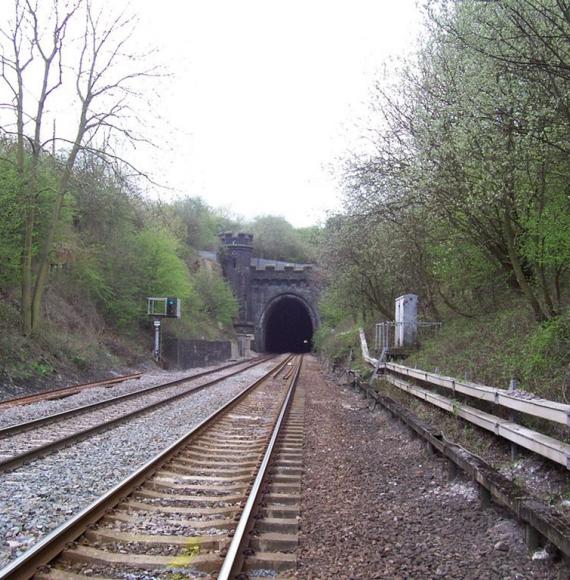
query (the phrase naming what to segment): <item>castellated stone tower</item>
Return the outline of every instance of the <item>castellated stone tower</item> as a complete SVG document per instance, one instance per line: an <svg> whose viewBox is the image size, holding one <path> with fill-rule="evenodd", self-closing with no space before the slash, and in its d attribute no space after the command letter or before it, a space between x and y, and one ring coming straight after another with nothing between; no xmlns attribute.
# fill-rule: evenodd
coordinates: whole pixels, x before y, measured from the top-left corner
<svg viewBox="0 0 570 580"><path fill-rule="evenodd" d="M318 278L313 276L313 265L292 263L278 260L258 258L253 258L253 234L227 232L219 234L220 241L219 260L224 276L230 285L239 305L239 310L234 326L237 335L240 355L248 351L250 347L258 352L305 352L311 349L313 332L320 326L317 305L319 289Z"/></svg>
<svg viewBox="0 0 570 580"><path fill-rule="evenodd" d="M251 261L253 249L253 234L243 233L224 232L219 234L221 244L219 257L224 276L228 280L239 305L238 319L234 325L238 333L248 334L253 333L254 325L251 308Z"/></svg>

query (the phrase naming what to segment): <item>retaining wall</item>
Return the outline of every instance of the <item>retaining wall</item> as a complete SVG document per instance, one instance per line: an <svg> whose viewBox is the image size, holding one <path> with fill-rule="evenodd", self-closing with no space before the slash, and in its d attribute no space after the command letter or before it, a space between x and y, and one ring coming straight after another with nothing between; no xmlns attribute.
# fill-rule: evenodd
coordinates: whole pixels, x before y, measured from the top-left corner
<svg viewBox="0 0 570 580"><path fill-rule="evenodd" d="M166 367L173 369L187 369L197 367L201 367L228 360L232 358L232 341L224 341L188 340L173 338L166 338L163 343L162 348L162 357Z"/></svg>

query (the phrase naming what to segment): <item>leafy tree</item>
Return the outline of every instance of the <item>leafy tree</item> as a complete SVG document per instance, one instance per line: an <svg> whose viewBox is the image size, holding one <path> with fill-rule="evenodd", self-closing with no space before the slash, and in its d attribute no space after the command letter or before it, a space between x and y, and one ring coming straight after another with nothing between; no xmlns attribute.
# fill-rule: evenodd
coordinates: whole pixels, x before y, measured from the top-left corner
<svg viewBox="0 0 570 580"><path fill-rule="evenodd" d="M172 215L173 219L177 219L179 223L181 237L187 245L200 250L215 250L218 243L218 234L224 227L224 219L218 214L200 198L186 198L175 202L168 207L168 212Z"/></svg>
<svg viewBox="0 0 570 580"><path fill-rule="evenodd" d="M377 124L369 130L372 147L362 155L348 157L344 168L348 214L357 217L380 217L393 223L393 230L420 241L410 256L422 256L415 286L434 290L449 307L457 296L457 283L450 285L450 280L461 280L464 267L458 255L473 261L473 285L458 295L464 300L481 288L481 276L498 281L525 297L537 320L546 320L560 314L567 272L569 228L564 216L569 215L568 113L564 95L568 94L568 11L563 3L546 0L511 0L489 3L470 1L459 3L444 0L427 3L430 20L428 35L415 61L402 66L398 86L377 84L372 110ZM422 236L416 237L418 218L425 220ZM382 252L391 253L390 244L384 244ZM445 251L452 241L454 252ZM494 284L487 282L483 286L491 289Z"/></svg>
<svg viewBox="0 0 570 580"><path fill-rule="evenodd" d="M324 231L319 262L324 267L329 287L338 300L342 297L346 310L365 319L371 314L375 316L380 315L390 321L393 317L393 305L395 297L406 292L415 292L421 294L427 299L424 303L430 314L438 316L433 296L433 281L429 268L429 255L426 249L423 228L411 215L400 225L378 219L374 220L345 215L332 218L328 221Z"/></svg>
<svg viewBox="0 0 570 580"><path fill-rule="evenodd" d="M265 215L256 218L251 225L251 230L254 235L254 254L256 257L272 259L295 262L304 262L309 261L309 254L301 236L284 217Z"/></svg>
<svg viewBox="0 0 570 580"><path fill-rule="evenodd" d="M19 284L21 246L20 245L20 234L22 230L23 220L21 213L21 204L18 196L17 187L18 178L13 158L13 152L8 143L2 143L2 157L7 160L0 163L0 290Z"/></svg>
<svg viewBox="0 0 570 580"><path fill-rule="evenodd" d="M205 311L210 318L225 326L230 327L237 314L238 305L230 287L224 280L219 272L215 272L205 268L201 268L194 276L195 287L201 298Z"/></svg>
<svg viewBox="0 0 570 580"><path fill-rule="evenodd" d="M323 236L323 227L315 225L306 227L296 228L296 234L303 246L307 262L316 262L318 258L319 247Z"/></svg>

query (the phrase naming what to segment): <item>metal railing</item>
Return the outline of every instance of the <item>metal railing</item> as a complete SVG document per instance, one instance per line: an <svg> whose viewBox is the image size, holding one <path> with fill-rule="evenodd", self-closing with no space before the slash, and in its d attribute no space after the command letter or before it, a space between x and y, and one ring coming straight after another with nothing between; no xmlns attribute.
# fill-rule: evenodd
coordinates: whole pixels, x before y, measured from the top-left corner
<svg viewBox="0 0 570 580"><path fill-rule="evenodd" d="M439 408L447 411L535 453L548 458L570 469L570 445L547 435L523 426L510 419L506 419L483 411L459 401L455 397L450 398L429 390L429 386L442 387L451 391L453 396L457 393L488 402L494 405L560 424L570 426L570 405L544 399L526 394L478 384L396 364L386 362L380 357L374 358L369 355L364 332L360 331L363 360L375 367L375 372L380 373L383 379L400 389ZM413 383L406 379L420 381L421 386Z"/></svg>
<svg viewBox="0 0 570 580"><path fill-rule="evenodd" d="M429 321L401 322L389 321L384 321L376 324L375 329L375 351L380 353L404 345L414 345L419 343L423 340L441 329L443 322Z"/></svg>

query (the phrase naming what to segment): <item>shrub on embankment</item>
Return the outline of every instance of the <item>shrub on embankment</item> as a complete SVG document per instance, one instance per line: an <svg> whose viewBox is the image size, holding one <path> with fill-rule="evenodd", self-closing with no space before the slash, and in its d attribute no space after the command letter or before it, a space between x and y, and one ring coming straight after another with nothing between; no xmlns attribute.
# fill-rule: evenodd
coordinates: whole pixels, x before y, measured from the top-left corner
<svg viewBox="0 0 570 580"><path fill-rule="evenodd" d="M507 389L512 378L516 378L519 389L533 393L547 399L570 403L570 310L553 320L538 323L521 302L515 300L492 312L483 313L473 318L465 318L457 315L448 317L439 332L422 341L418 350L402 362L404 365L497 387ZM351 366L361 370L371 370L362 362L358 330L359 326L365 327L371 354L377 356L373 351L374 322L371 318L366 325L350 317L336 323L338 327L330 327L326 318L316 334L315 347L320 355L341 367Z"/></svg>
<svg viewBox="0 0 570 580"><path fill-rule="evenodd" d="M86 158L73 175L50 260L48 284L41 310L41 320L27 337L22 332L21 305L21 283L22 226L25 207L14 193L15 184L10 163L0 163L0 385L54 380L62 373L71 380L89 377L150 358L152 333L146 314L146 296L176 296L182 299L182 320L165 320L164 331L188 338L221 338L232 333L231 325L236 309L236 302L220 271L199 258L198 249L215 249L218 230L224 228L223 218L200 200L162 204L143 199L136 185L109 170L94 159ZM54 200L48 186L41 191L34 234L36 238L43 235L43 215L49 212ZM60 169L47 155L40 169L40 176L47 183ZM0 143L2 153L9 155L10 142Z"/></svg>
<svg viewBox="0 0 570 580"><path fill-rule="evenodd" d="M419 351L406 360L403 364L431 371L437 369L444 374L502 388L508 388L511 378L516 378L520 389L534 393L548 399L570 402L570 310L552 320L537 324L530 311L516 301L495 312L482 314L476 318L453 317L447 320L439 333L423 343Z"/></svg>

